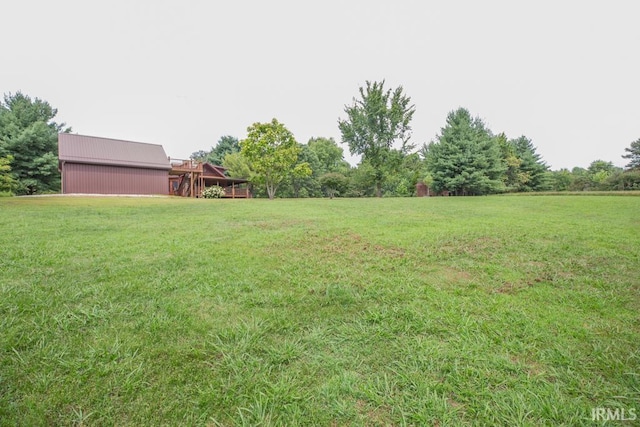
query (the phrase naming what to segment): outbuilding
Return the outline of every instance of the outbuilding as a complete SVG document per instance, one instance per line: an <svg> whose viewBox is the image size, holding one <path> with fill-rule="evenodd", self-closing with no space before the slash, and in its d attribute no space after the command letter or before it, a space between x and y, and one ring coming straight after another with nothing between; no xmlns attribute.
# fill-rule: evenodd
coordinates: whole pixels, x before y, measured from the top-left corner
<svg viewBox="0 0 640 427"><path fill-rule="evenodd" d="M161 145L64 133L58 135L58 155L61 174L63 194L119 194L164 195L168 194L168 176L171 166L168 157Z"/></svg>

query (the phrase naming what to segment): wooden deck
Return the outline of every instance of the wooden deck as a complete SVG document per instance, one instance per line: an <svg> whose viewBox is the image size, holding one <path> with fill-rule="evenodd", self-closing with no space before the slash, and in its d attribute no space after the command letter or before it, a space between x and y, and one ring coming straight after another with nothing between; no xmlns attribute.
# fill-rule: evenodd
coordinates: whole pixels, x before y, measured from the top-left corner
<svg viewBox="0 0 640 427"><path fill-rule="evenodd" d="M230 189L229 187L224 188L225 192L225 197L228 198L251 198L251 194L247 188L238 188L234 186L233 185Z"/></svg>
<svg viewBox="0 0 640 427"><path fill-rule="evenodd" d="M205 169L205 163L192 160L186 160L170 159L171 167L169 181L169 194L184 197L193 197L197 198L202 197L202 191L207 187L215 185L222 187L225 191L225 198L251 198L252 196L247 186L249 181L243 179L231 178L223 175L224 168L207 164Z"/></svg>
<svg viewBox="0 0 640 427"><path fill-rule="evenodd" d="M182 175L187 173L198 172L203 173L203 165L201 162L197 162L192 160L175 160L170 163L172 168L170 171L170 175Z"/></svg>

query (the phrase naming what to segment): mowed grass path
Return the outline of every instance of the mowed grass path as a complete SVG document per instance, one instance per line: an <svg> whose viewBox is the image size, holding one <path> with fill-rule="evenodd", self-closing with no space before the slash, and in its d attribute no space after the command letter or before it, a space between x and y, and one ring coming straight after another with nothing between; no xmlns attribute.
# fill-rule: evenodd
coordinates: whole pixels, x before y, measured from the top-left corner
<svg viewBox="0 0 640 427"><path fill-rule="evenodd" d="M600 407L640 410L640 197L502 197L463 198L291 200L194 200L159 198L0 198L0 425L592 425L591 408Z"/></svg>

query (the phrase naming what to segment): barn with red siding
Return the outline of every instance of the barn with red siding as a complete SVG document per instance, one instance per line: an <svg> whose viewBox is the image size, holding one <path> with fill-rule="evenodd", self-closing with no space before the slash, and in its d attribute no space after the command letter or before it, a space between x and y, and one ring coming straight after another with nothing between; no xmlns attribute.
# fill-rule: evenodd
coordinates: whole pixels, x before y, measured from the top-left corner
<svg viewBox="0 0 640 427"><path fill-rule="evenodd" d="M59 165L62 177L62 194L117 194L168 195L168 176L171 166L163 147L159 145L64 133L58 135Z"/></svg>

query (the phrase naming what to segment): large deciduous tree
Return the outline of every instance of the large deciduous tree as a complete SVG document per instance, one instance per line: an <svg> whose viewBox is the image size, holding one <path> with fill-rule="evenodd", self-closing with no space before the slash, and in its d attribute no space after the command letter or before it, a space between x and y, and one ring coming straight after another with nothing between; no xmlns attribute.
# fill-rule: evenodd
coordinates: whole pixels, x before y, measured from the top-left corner
<svg viewBox="0 0 640 427"><path fill-rule="evenodd" d="M640 138L635 141L631 143L630 147L624 149L627 154L621 156L623 158L631 160L625 167L630 170L635 169L640 169Z"/></svg>
<svg viewBox="0 0 640 427"><path fill-rule="evenodd" d="M234 152L226 155L222 162L222 166L226 169L226 173L229 177L249 180L248 187L251 192L255 190L254 184L256 181L256 174L247 158L243 156L240 152Z"/></svg>
<svg viewBox="0 0 640 427"><path fill-rule="evenodd" d="M247 128L247 137L240 142L241 152L249 161L259 180L265 184L269 199L273 199L280 184L289 176L307 176L311 174L311 169L307 163L298 163L298 158L300 154L300 148L293 135L285 126L274 118L270 123L255 123Z"/></svg>
<svg viewBox="0 0 640 427"><path fill-rule="evenodd" d="M239 151L235 153L230 153L225 156L223 160L222 165L226 170L227 175L233 178L239 178L251 180L255 177L255 171L253 171L249 162Z"/></svg>
<svg viewBox="0 0 640 427"><path fill-rule="evenodd" d="M342 141L348 144L351 154L362 155L362 160L373 168L377 196L382 197L382 185L385 174L385 165L390 156L393 145L397 142L401 143L401 150L404 154L410 149L409 142L411 135L410 123L416 108L411 102L411 98L405 95L401 86L393 90L384 88L384 82L372 82L366 81L366 87L359 87L360 99L354 99L352 105L347 105L344 110L347 115L345 120L339 119L338 123L342 136Z"/></svg>
<svg viewBox="0 0 640 427"><path fill-rule="evenodd" d="M505 185L505 191L512 192L520 191L519 190L522 184L528 180L528 176L519 169L523 161L517 155L514 145L510 143L505 134L501 133L495 137L495 141L501 152L502 158L506 169L503 176L503 181Z"/></svg>
<svg viewBox="0 0 640 427"><path fill-rule="evenodd" d="M596 190L610 190L608 183L609 178L617 172L622 172L622 169L615 167L611 161L596 160L591 163L587 169L587 172L589 180L589 189Z"/></svg>
<svg viewBox="0 0 640 427"><path fill-rule="evenodd" d="M564 168L557 171L553 171L550 173L551 181L551 189L554 191L565 191L569 190L573 180L573 176L569 170Z"/></svg>
<svg viewBox="0 0 640 427"><path fill-rule="evenodd" d="M0 103L0 157L13 156L11 164L12 174L16 181L16 193L21 194L31 194L47 192L56 192L60 190L60 175L58 169L57 147L58 133L72 131L63 123L59 124L52 120L57 114L57 110L51 107L49 103L36 98L32 99L18 91L16 94L4 94L4 101Z"/></svg>
<svg viewBox="0 0 640 427"><path fill-rule="evenodd" d="M303 175L293 174L288 180L291 190L291 196L298 198L299 197L318 197L322 195L319 181L318 180L321 169L320 163L318 158L314 151L312 151L308 145L299 144L300 151L297 164L306 163L310 169L312 173Z"/></svg>
<svg viewBox="0 0 640 427"><path fill-rule="evenodd" d="M5 157L0 157L0 195L13 195L14 189L15 191L16 183L11 173L11 162L13 161L13 157L9 155Z"/></svg>
<svg viewBox="0 0 640 427"><path fill-rule="evenodd" d="M368 197L374 195L375 181L375 172L372 166L365 159L358 164L358 166L349 170L347 176L350 184L345 194L348 197Z"/></svg>
<svg viewBox="0 0 640 427"><path fill-rule="evenodd" d="M333 138L326 138L322 137L316 138L311 137L308 142L308 148L315 153L319 163L319 170L317 171L318 176L328 173L337 172L345 173L350 167L348 163L344 159L344 150L337 144ZM314 168L314 175L316 172Z"/></svg>
<svg viewBox="0 0 640 427"><path fill-rule="evenodd" d="M592 188L591 178L589 173L586 169L579 167L574 167L571 171L571 182L569 186L569 191L584 191L591 190Z"/></svg>
<svg viewBox="0 0 640 427"><path fill-rule="evenodd" d="M456 195L480 195L500 192L504 190L503 175L506 169L497 142L480 118L472 118L468 110L461 108L449 113L445 126L438 137L436 142L432 142L427 148L426 156L427 166L433 178L433 186L436 191L447 191Z"/></svg>

